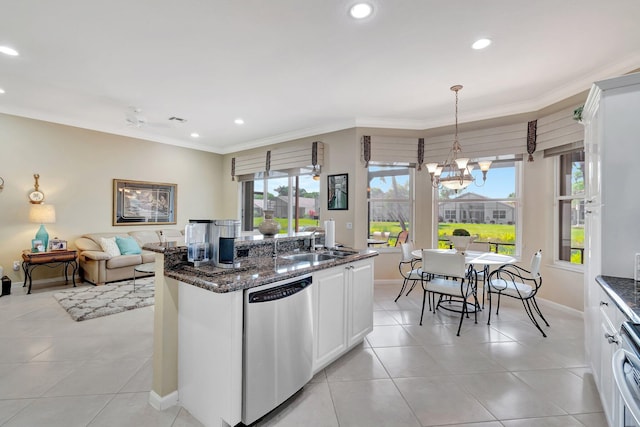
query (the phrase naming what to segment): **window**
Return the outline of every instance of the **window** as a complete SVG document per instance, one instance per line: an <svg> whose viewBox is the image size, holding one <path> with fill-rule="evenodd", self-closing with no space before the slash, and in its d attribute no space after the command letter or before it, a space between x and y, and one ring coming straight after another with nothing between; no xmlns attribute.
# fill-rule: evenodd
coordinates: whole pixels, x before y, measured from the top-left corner
<svg viewBox="0 0 640 427"><path fill-rule="evenodd" d="M557 211L557 260L563 262L579 265L584 263L584 152L581 148L558 156Z"/></svg>
<svg viewBox="0 0 640 427"><path fill-rule="evenodd" d="M438 248L449 248L449 243L446 236L451 236L454 230L460 228L466 229L472 236L477 236L476 242L490 242L490 250L498 253L518 256L520 252L518 248L519 198L519 172L521 161L517 160L498 160L493 163L487 175L486 182L481 186L471 185L464 189L457 192L443 188L436 191L436 198L437 230ZM482 183L482 172L476 168L472 172L476 182Z"/></svg>
<svg viewBox="0 0 640 427"><path fill-rule="evenodd" d="M269 177L263 177L263 174L257 174L253 180L247 180L243 182L242 191L242 222L244 231L256 231L264 216L264 210L269 209L274 210L274 219L280 223L280 233L303 231L307 227L318 226L320 203L320 182L313 179L311 174L303 174L290 176L284 173L272 172Z"/></svg>
<svg viewBox="0 0 640 427"><path fill-rule="evenodd" d="M377 247L384 246L396 246L398 234L403 231L409 231L410 237L413 223L414 199L414 192L413 187L414 171L413 167L396 165L392 166L370 165L368 169L368 235L371 239L368 245ZM390 238L383 243L375 243L381 240L373 237L381 234Z"/></svg>

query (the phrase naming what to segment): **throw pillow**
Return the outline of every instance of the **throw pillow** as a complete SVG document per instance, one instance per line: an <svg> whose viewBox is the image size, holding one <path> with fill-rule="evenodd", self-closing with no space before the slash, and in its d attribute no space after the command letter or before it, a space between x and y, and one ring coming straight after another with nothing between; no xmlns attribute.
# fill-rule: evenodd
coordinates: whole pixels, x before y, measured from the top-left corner
<svg viewBox="0 0 640 427"><path fill-rule="evenodd" d="M118 247L121 254L124 255L141 254L141 249L140 247L133 237L124 238L122 237L116 236L115 241Z"/></svg>
<svg viewBox="0 0 640 427"><path fill-rule="evenodd" d="M110 257L113 257L121 255L121 253L116 243L115 238L116 237L113 237L109 238L100 238L100 245L103 251L107 253Z"/></svg>

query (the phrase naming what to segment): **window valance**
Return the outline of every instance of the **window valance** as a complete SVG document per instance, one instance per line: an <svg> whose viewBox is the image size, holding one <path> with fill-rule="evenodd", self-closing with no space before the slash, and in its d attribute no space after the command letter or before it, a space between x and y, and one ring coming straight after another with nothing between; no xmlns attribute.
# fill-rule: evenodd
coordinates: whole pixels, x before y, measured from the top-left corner
<svg viewBox="0 0 640 427"><path fill-rule="evenodd" d="M249 176L262 173L268 173L271 171L288 171L296 169L311 168L324 165L324 146L322 142L315 141L313 142L307 142L285 147L279 147L269 150L265 149L261 150L257 150L249 154L241 155L235 157L231 159L231 170L232 180L236 177Z"/></svg>

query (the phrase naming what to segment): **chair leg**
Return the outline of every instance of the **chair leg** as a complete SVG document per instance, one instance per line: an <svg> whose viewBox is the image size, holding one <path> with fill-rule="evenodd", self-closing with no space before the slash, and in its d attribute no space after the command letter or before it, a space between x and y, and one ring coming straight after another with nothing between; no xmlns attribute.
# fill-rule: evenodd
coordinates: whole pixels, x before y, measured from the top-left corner
<svg viewBox="0 0 640 427"><path fill-rule="evenodd" d="M536 300L535 301L535 297L532 297L532 299L533 305L536 311L543 321L545 322L546 326L550 326L549 324L542 314L540 310Z"/></svg>
<svg viewBox="0 0 640 427"><path fill-rule="evenodd" d="M408 279L406 278L405 278L402 285L401 289L398 295L395 299L394 302L398 302L397 301L400 297L404 291L408 283ZM415 285L415 282L414 283Z"/></svg>
<svg viewBox="0 0 640 427"><path fill-rule="evenodd" d="M492 305L491 292L488 292L487 295L487 299L489 303L488 320L487 325L490 325L491 315L491 307Z"/></svg>
<svg viewBox="0 0 640 427"><path fill-rule="evenodd" d="M462 311L458 328L456 336L460 336L461 327L466 313L466 314L468 318L467 301L463 299L462 304Z"/></svg>
<svg viewBox="0 0 640 427"><path fill-rule="evenodd" d="M424 312L425 304L425 300L427 296L427 292L426 289L423 288L423 298L421 315L420 322L419 324L422 325L423 321Z"/></svg>
<svg viewBox="0 0 640 427"><path fill-rule="evenodd" d="M536 328L542 333L543 337L547 337L546 335L535 318L530 304L528 299L526 300L523 299L522 302L525 310L528 316Z"/></svg>
<svg viewBox="0 0 640 427"><path fill-rule="evenodd" d="M408 296L414 288L416 286L417 280L414 279L413 282L412 286L410 288L407 292L405 296Z"/></svg>

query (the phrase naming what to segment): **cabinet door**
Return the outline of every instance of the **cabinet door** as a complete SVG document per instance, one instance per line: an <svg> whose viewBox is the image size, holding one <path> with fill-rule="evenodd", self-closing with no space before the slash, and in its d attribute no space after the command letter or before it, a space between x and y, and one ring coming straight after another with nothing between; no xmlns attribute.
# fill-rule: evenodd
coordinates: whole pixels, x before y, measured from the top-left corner
<svg viewBox="0 0 640 427"><path fill-rule="evenodd" d="M619 348L620 336L610 320L603 311L602 321L600 330L602 339L600 376L600 394L604 410L610 425L615 425L615 397L617 393L617 387L613 378L612 363L613 354Z"/></svg>
<svg viewBox="0 0 640 427"><path fill-rule="evenodd" d="M346 306L347 296L345 282L345 267L336 267L315 273L313 278L314 294L314 326L315 344L313 365L316 372L344 352L347 346L346 332Z"/></svg>
<svg viewBox="0 0 640 427"><path fill-rule="evenodd" d="M349 281L349 340L348 345L351 346L363 340L366 335L373 330L373 262L367 260L355 263L349 267L348 279Z"/></svg>

